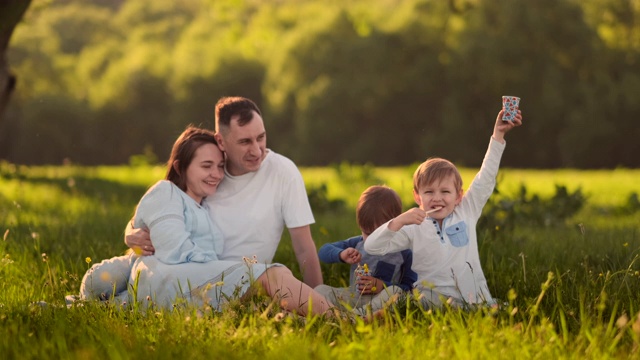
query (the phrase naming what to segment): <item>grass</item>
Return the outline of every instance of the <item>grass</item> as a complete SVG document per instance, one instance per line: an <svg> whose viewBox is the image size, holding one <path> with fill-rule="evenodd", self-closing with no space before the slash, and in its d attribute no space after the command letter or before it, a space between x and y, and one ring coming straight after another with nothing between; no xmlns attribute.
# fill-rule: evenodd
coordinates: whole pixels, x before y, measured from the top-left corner
<svg viewBox="0 0 640 360"><path fill-rule="evenodd" d="M499 192L492 201L513 197L524 183L529 197L551 198L558 183L574 192L579 186L587 197L586 205L576 213L551 224L534 224L522 218L512 227L495 228L490 221L478 230L483 268L493 295L506 303L500 310L482 309L474 311L426 311L417 307L410 295L386 313L383 319L372 323L315 317L281 316L277 307L260 297L244 302L234 302L222 314L194 308L140 312L92 303L66 308L63 296L78 292L80 279L90 264L125 251L122 232L137 202L149 185L164 175L161 167L22 167L0 163L0 308L0 352L3 358L168 358L240 358L257 355L266 359L296 358L311 359L384 357L491 358L637 358L640 341L640 210L624 209L625 200L637 189L638 170L580 171L501 170ZM330 168L302 168L308 188L327 187L314 207L316 222L311 231L318 246L358 234L353 207L361 190L374 183L387 183L402 195L405 206L411 206L411 175L414 167L376 168L343 164ZM348 281L348 266L322 264L326 284L340 285ZM274 260L288 265L300 276L287 233ZM476 169L462 169L464 182L468 185ZM36 304L46 300L47 307Z"/></svg>
<svg viewBox="0 0 640 360"><path fill-rule="evenodd" d="M498 179L501 191L506 195L512 196L517 193L521 184L525 184L529 192L544 196L552 196L555 184L562 184L572 191L580 188L589 198L590 206L619 206L625 202L630 192L640 192L637 182L640 177L640 169L590 170L527 170L506 168L501 170ZM352 166L348 164L342 164L333 168L321 167L302 168L302 172L308 185L318 185L322 183L330 183L329 197L347 199L350 206L355 206L357 199L356 194L360 194L366 186L376 183L386 184L394 189L400 194L405 205L413 204L412 189L412 176L417 164L404 167L391 167L375 168L374 175L362 170L364 166ZM469 185L478 170L473 168L460 168L464 187ZM341 167L342 171L335 171L336 167Z"/></svg>

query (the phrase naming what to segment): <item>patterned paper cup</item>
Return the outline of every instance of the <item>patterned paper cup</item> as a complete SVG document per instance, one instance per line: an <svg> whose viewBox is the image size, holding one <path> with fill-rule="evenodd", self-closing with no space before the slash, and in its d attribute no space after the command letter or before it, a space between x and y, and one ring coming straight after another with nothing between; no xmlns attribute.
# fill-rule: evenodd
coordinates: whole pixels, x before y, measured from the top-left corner
<svg viewBox="0 0 640 360"><path fill-rule="evenodd" d="M504 111L502 119L504 121L514 121L515 117L516 117L519 106L520 98L515 96L502 96L502 103Z"/></svg>

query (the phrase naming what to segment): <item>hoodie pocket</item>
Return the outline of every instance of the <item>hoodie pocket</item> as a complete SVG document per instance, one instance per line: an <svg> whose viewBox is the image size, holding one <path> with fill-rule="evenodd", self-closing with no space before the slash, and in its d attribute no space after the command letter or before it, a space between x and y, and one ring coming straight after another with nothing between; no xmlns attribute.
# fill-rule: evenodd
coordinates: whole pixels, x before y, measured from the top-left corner
<svg viewBox="0 0 640 360"><path fill-rule="evenodd" d="M466 224L462 221L458 223L453 225L452 225L445 229L445 231L451 243L455 247L462 247L467 245L469 241Z"/></svg>

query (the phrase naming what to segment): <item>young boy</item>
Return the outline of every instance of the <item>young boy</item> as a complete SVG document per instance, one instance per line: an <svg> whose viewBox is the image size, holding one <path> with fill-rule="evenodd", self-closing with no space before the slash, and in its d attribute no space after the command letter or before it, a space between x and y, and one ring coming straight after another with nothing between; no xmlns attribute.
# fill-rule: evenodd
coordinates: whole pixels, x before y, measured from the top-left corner
<svg viewBox="0 0 640 360"><path fill-rule="evenodd" d="M412 269L418 273L417 289L422 293L423 305L440 307L445 301L455 307L466 306L472 304L494 304L480 264L475 227L484 206L494 190L499 164L505 145L504 135L514 127L522 125L522 118L520 111L513 121L502 121L503 111L500 111L497 117L491 141L480 170L472 182L467 192L463 194L461 175L450 161L439 158L428 159L418 167L413 176L414 188L414 198L419 207L408 210L385 224L372 233L364 244L364 249L371 255L381 255L406 249L412 249L415 260Z"/></svg>
<svg viewBox="0 0 640 360"><path fill-rule="evenodd" d="M381 256L372 256L363 250L363 245L369 234L382 224L401 214L402 210L402 204L399 195L389 187L383 186L371 186L362 193L357 204L356 213L357 222L363 235L324 245L319 250L319 259L326 263L338 263L342 262L351 264L350 287L346 288L337 288L325 285L319 285L314 289L334 304L347 305L362 312L366 310L363 306L370 305L373 312L383 308L393 295L411 290L417 278L417 274L411 270L412 256L410 249ZM370 271L372 275L355 276L355 270L360 266L365 264Z"/></svg>

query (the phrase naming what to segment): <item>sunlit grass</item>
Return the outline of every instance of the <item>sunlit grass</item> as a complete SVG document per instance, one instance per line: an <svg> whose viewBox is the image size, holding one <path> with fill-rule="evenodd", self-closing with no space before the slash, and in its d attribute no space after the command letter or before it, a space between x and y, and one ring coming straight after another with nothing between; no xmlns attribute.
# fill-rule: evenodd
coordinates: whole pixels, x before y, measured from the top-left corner
<svg viewBox="0 0 640 360"><path fill-rule="evenodd" d="M454 311L424 311L405 299L380 320L367 325L360 320L284 317L266 311L263 303L236 303L221 314L193 308L136 312L95 304L66 308L63 296L78 292L80 279L91 264L124 251L122 231L142 193L162 175L162 167L13 167L4 163L0 168L0 353L5 358L188 358L199 359L256 357L267 359L298 358L330 359L337 358L432 358L586 358L597 359L637 357L640 344L640 211L621 213L617 210L631 192L639 191L633 179L639 175L638 170L592 171L544 171L503 169L500 181L501 196L517 192L522 182L530 195L551 196L557 183L573 190L580 186L588 198L586 207L564 223L552 226L515 226L512 232L479 230L482 266L493 295L506 304L500 310ZM358 233L353 206L362 190L378 180L401 192L406 206L411 205L411 177L414 166L406 167L369 169L342 167L340 175L335 168L302 168L308 187L326 184L328 196L345 201L347 206L330 211L315 211L316 224L311 227L316 245L347 238ZM339 287L348 281L348 266L341 264L322 265L325 282ZM290 267L301 276L286 233L274 259ZM476 169L463 169L464 182L468 185ZM36 305L45 300L48 306Z"/></svg>
<svg viewBox="0 0 640 360"><path fill-rule="evenodd" d="M525 185L529 193L545 197L551 196L555 190L555 185L565 185L570 192L580 188L588 198L591 206L618 206L624 203L632 192L640 193L638 182L640 178L640 169L590 170L527 170L504 168L499 171L498 184L501 193L507 196L512 196L518 193L521 185ZM329 184L329 197L347 199L349 205L354 206L360 193L372 183L352 182L343 182L334 169L326 167L309 167L300 169L308 185L315 185L323 183ZM418 164L405 167L386 167L376 168L374 173L381 183L388 185L400 194L404 204L413 204L412 189L413 189L412 176ZM474 168L460 168L463 181L463 188L467 188L478 170Z"/></svg>

